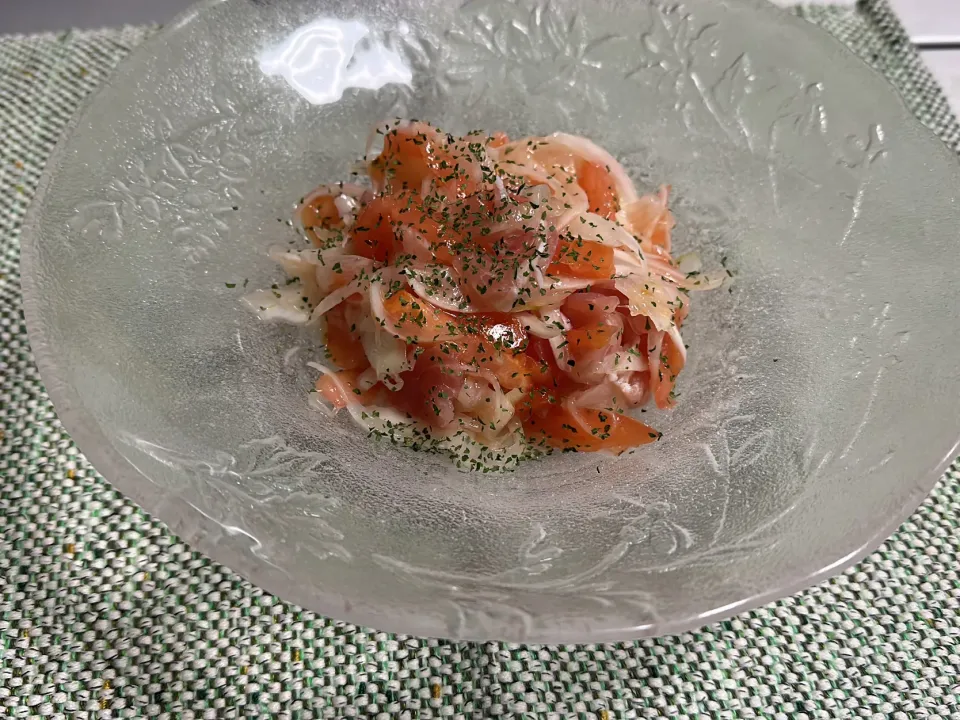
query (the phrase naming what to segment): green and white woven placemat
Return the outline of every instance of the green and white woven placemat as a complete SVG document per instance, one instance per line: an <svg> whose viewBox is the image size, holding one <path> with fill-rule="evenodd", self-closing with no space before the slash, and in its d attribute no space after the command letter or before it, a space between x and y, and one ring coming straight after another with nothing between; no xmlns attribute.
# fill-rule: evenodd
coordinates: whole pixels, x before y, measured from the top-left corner
<svg viewBox="0 0 960 720"><path fill-rule="evenodd" d="M214 718L259 717L477 718L790 717L960 718L960 476L954 467L920 509L881 549L839 578L794 597L692 634L617 645L547 647L457 643L389 635L328 620L273 598L196 553L112 489L82 457L60 426L31 358L21 311L18 261L20 224L45 162L70 114L150 30L128 28L83 33L0 38L0 716L79 718ZM857 11L806 7L797 11L828 28L892 79L920 118L960 151L960 126L883 0L862 3Z"/></svg>

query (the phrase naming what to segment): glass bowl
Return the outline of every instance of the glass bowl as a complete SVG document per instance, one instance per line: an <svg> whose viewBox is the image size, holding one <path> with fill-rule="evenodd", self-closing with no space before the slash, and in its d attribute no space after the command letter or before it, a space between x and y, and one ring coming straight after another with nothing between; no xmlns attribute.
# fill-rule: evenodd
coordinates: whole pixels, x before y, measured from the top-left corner
<svg viewBox="0 0 960 720"><path fill-rule="evenodd" d="M687 630L799 590L851 565L895 530L928 492L957 450L960 378L955 248L960 164L913 116L890 86L830 36L759 1L701 0L660 5L632 0L530 2L411 0L232 0L203 3L138 49L76 119L47 170L23 238L24 301L34 353L61 418L86 455L111 482L199 550L288 601L355 623L418 635L534 642L612 641ZM445 459L369 440L345 418L327 419L308 407L317 342L294 328L261 323L240 304L241 294L282 278L266 248L292 239L291 205L316 185L347 178L373 122L395 116L425 118L450 130L501 129L514 136L565 131L589 136L619 157L641 189L672 183L679 245L733 275L724 289L697 296L685 335L692 348L676 411L645 416L665 434L660 442L619 458L584 454L554 456L503 474L463 473ZM340 69L337 76L317 74L317 58ZM286 54L277 48L306 25Z"/></svg>

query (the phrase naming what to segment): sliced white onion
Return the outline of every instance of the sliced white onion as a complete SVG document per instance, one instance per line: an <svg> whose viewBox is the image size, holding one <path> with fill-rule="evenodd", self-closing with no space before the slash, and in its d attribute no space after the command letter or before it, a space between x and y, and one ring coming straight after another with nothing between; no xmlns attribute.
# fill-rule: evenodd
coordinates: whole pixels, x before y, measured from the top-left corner
<svg viewBox="0 0 960 720"><path fill-rule="evenodd" d="M612 376L619 376L626 373L637 372L645 372L648 368L648 363L646 357L638 352L621 349L616 352L612 366L613 369Z"/></svg>
<svg viewBox="0 0 960 720"><path fill-rule="evenodd" d="M538 286L532 288L532 292L524 297L525 303L522 307L527 310L546 309L554 309L560 306L567 297L576 292L600 284L595 280L579 278L565 278L554 276L545 276Z"/></svg>
<svg viewBox="0 0 960 720"><path fill-rule="evenodd" d="M676 265L679 270L685 274L696 272L700 272L702 269L702 262L698 253L694 252L688 252L676 258Z"/></svg>
<svg viewBox="0 0 960 720"><path fill-rule="evenodd" d="M242 298L241 302L257 315L260 320L271 322L282 322L298 325L306 324L309 320L311 315L309 310L304 303L301 284L297 282L277 290L259 290L248 294Z"/></svg>
<svg viewBox="0 0 960 720"><path fill-rule="evenodd" d="M644 277L638 273L614 279L614 288L627 297L627 306L632 316L642 315L649 317L658 330L667 330L673 323L673 312L681 293L676 287L649 273Z"/></svg>
<svg viewBox="0 0 960 720"><path fill-rule="evenodd" d="M530 334L540 338L550 339L561 335L563 331L555 325L548 323L533 313L521 313L516 316Z"/></svg>
<svg viewBox="0 0 960 720"><path fill-rule="evenodd" d="M456 399L456 401L460 409L465 412L471 412L482 402L483 392L483 388L479 382L471 378L466 378L463 385Z"/></svg>
<svg viewBox="0 0 960 720"><path fill-rule="evenodd" d="M322 262L316 265L314 276L319 289L325 294L331 292L337 285L341 285L345 281L352 281L359 277L365 277L373 268L374 262L370 259L355 255L336 254L331 251L330 256L325 253L317 253L322 256Z"/></svg>
<svg viewBox="0 0 960 720"><path fill-rule="evenodd" d="M463 390L458 396L457 400L463 412L475 415L486 427L495 431L499 431L513 418L515 410L512 403L503 392L495 375L491 371L472 372L466 379Z"/></svg>
<svg viewBox="0 0 960 720"><path fill-rule="evenodd" d="M420 298L434 306L455 313L477 313L477 309L467 302L457 281L455 270L444 265L436 264L428 264L418 267L408 267L403 271L411 288Z"/></svg>
<svg viewBox="0 0 960 720"><path fill-rule="evenodd" d="M647 273L648 269L645 262L633 254L618 248L614 250L614 266L616 275L626 275L636 273Z"/></svg>
<svg viewBox="0 0 960 720"><path fill-rule="evenodd" d="M578 156L588 161L607 168L614 183L621 206L627 205L637 199L637 194L632 181L629 177L621 164L608 152L588 139L564 133L555 133L547 137L566 146Z"/></svg>
<svg viewBox="0 0 960 720"><path fill-rule="evenodd" d="M645 370L632 373L627 373L621 374L613 381L623 395L627 408L635 408L640 407L646 404L649 398L649 377Z"/></svg>
<svg viewBox="0 0 960 720"><path fill-rule="evenodd" d="M589 206L585 193L572 194L567 187L559 196L550 200L547 206L551 215L555 216L551 223L560 230L566 229L578 217L586 213Z"/></svg>
<svg viewBox="0 0 960 720"><path fill-rule="evenodd" d="M561 217L562 222L557 225L562 228L574 213L585 212L589 206L585 191L575 182L566 182L575 176L575 158L569 149L557 143L551 143L547 138L537 137L517 140L500 149L501 164L508 173L524 178L531 187L547 186L550 191L553 205L551 213ZM570 208L563 207L566 203ZM569 211L565 216L564 210Z"/></svg>
<svg viewBox="0 0 960 720"><path fill-rule="evenodd" d="M526 445L521 424L515 418L495 435L486 432L480 437L488 447L498 450L498 455L502 458L511 458L516 459L523 455L526 449Z"/></svg>
<svg viewBox="0 0 960 720"><path fill-rule="evenodd" d="M643 258L640 243L624 226L593 213L582 213L573 218L567 227L568 231L576 238L609 246L626 248L639 259Z"/></svg>
<svg viewBox="0 0 960 720"><path fill-rule="evenodd" d="M275 248L270 251L269 256L283 268L285 273L291 278L298 278L300 282L300 297L306 297L311 305L318 303L324 294L316 280L314 263L317 253L314 249L301 252L289 251L283 251Z"/></svg>
<svg viewBox="0 0 960 720"><path fill-rule="evenodd" d="M653 244L651 238L656 227L665 215L671 215L668 205L670 186L662 186L656 195L645 195L628 204L623 202L617 216L618 221L630 230L633 234L641 239L641 247L648 253L669 251L669 243L665 249ZM642 224L636 217L638 213L650 216Z"/></svg>
<svg viewBox="0 0 960 720"><path fill-rule="evenodd" d="M653 276L658 277L679 286L684 284L687 278L687 275L671 264L664 258L650 254L647 261L648 269Z"/></svg>
<svg viewBox="0 0 960 720"><path fill-rule="evenodd" d="M326 404L322 400L319 393L315 391L311 391L308 395L308 407L313 410L317 411L330 418L334 417L337 411L337 409Z"/></svg>
<svg viewBox="0 0 960 720"><path fill-rule="evenodd" d="M681 284L685 288L692 291L704 291L716 289L728 282L729 276L724 272L706 272L690 277L686 277Z"/></svg>
<svg viewBox="0 0 960 720"><path fill-rule="evenodd" d="M651 379L660 373L662 348L664 333L658 330L654 330L649 332L647 340L647 356Z"/></svg>
<svg viewBox="0 0 960 720"><path fill-rule="evenodd" d="M369 283L369 297L370 309L373 319L378 326L394 336L404 340L396 330L396 326L393 320L387 315L383 290L384 282L392 284L397 281L402 282L406 279L402 271L391 268L385 268Z"/></svg>
<svg viewBox="0 0 960 720"><path fill-rule="evenodd" d="M268 250L268 256L283 267L286 272L291 275L301 272L304 265L314 266L323 264L329 261L333 262L345 253L342 248L332 248L324 250L319 250L315 248L309 248L301 250L294 250L286 247L274 246Z"/></svg>
<svg viewBox="0 0 960 720"><path fill-rule="evenodd" d="M316 250L298 251L277 247L271 247L267 253L269 258L280 265L289 277L298 276L306 271L305 267L309 267L309 272L313 272L313 266L318 263Z"/></svg>
<svg viewBox="0 0 960 720"><path fill-rule="evenodd" d="M350 390L341 382L337 371L322 364L311 360L310 362L306 363L307 366L319 371L321 375L325 375L332 380L343 397L349 400L351 396ZM357 389L361 392L368 390L377 384L377 375L372 368L368 368L357 377ZM321 407L326 410L331 410L335 413L338 408L331 408L321 403Z"/></svg>
<svg viewBox="0 0 960 720"><path fill-rule="evenodd" d="M645 399L646 381L642 380L638 383L628 378L636 373L623 373L605 378L601 381L589 387L571 394L568 401L569 407L606 410L621 412L641 405Z"/></svg>
<svg viewBox="0 0 960 720"><path fill-rule="evenodd" d="M346 228L350 228L354 223L356 211L359 206L358 200L350 196L341 193L334 200L337 210Z"/></svg>
<svg viewBox="0 0 960 720"><path fill-rule="evenodd" d="M511 402L514 406L524 398L526 394L524 391L519 388L515 388L509 391L505 395L506 399Z"/></svg>
<svg viewBox="0 0 960 720"><path fill-rule="evenodd" d="M485 424L476 418L468 415L460 415L455 419L456 427L460 430L465 431L474 435L480 435L484 430Z"/></svg>
<svg viewBox="0 0 960 720"><path fill-rule="evenodd" d="M358 376L356 382L356 386L361 392L365 392L374 386L378 381L378 374L375 367L370 367Z"/></svg>
<svg viewBox="0 0 960 720"><path fill-rule="evenodd" d="M346 407L355 423L366 432L375 431L389 437L395 432L400 433L407 428L419 425L405 415L391 408L380 406L369 406L365 407L354 404ZM425 430L425 426L421 426L421 437Z"/></svg>
<svg viewBox="0 0 960 720"><path fill-rule="evenodd" d="M369 288L368 287L371 311L376 321L381 327L385 327L387 323L387 316L385 308L381 282L378 278L370 283Z"/></svg>
<svg viewBox="0 0 960 720"><path fill-rule="evenodd" d="M345 408L355 423L366 432L376 429L382 432L386 430L390 424L400 426L412 422L394 410L377 406L362 406L357 403L348 403ZM320 363L311 361L305 364L310 367L329 377L344 398L351 398L351 392L340 380L336 371ZM312 406L328 415L334 415L339 408L330 407L322 403L318 397L319 393L311 393Z"/></svg>
<svg viewBox="0 0 960 720"><path fill-rule="evenodd" d="M336 371L320 363L313 361L308 361L305 365L318 371L323 375L328 376L344 398L350 398L350 390L346 388L340 380ZM332 417L339 409L331 405L326 405L320 398L317 392L310 393L311 406L327 415Z"/></svg>
<svg viewBox="0 0 960 720"><path fill-rule="evenodd" d="M674 322L666 331L675 346L682 357L685 364L687 357L687 353L679 329Z"/></svg>
<svg viewBox="0 0 960 720"><path fill-rule="evenodd" d="M547 202L552 197L552 192L548 184L544 183L526 187L521 193L529 203L539 206Z"/></svg>
<svg viewBox="0 0 960 720"><path fill-rule="evenodd" d="M502 179L498 174L495 179L495 186L498 193L498 198L501 205L507 200L507 193Z"/></svg>
<svg viewBox="0 0 960 720"><path fill-rule="evenodd" d="M314 309L310 317L311 320L315 320L321 317L345 300L354 294L366 292L370 280L366 277L353 279L351 282L326 296Z"/></svg>
<svg viewBox="0 0 960 720"><path fill-rule="evenodd" d="M281 250L277 248L272 248L267 252L270 259L280 265L288 277L303 277L313 274L316 261L316 251L307 251L306 257L302 257L298 251L287 250ZM313 260L308 259L312 254Z"/></svg>
<svg viewBox="0 0 960 720"><path fill-rule="evenodd" d="M563 368L567 368L567 357L565 337L561 334L548 339L555 360L558 367ZM572 324L562 311L555 309L543 314L543 317L546 322L555 324L555 326L562 325L564 333L572 327Z"/></svg>
<svg viewBox="0 0 960 720"><path fill-rule="evenodd" d="M494 408L490 412L491 417L487 423L487 427L496 432L502 430L514 417L515 413L515 409L513 405L505 396L498 384L495 390Z"/></svg>
<svg viewBox="0 0 960 720"><path fill-rule="evenodd" d="M375 377L386 385L392 390L399 390L403 384L400 374L412 368L413 363L408 359L406 343L380 327L378 323L366 322L360 329L360 338L367 358L375 372Z"/></svg>

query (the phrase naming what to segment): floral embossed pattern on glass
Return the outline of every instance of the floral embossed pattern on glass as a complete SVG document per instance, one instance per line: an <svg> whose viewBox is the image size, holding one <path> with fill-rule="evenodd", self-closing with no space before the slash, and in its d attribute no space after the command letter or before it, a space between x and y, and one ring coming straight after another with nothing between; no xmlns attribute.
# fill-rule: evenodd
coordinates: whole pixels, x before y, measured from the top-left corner
<svg viewBox="0 0 960 720"><path fill-rule="evenodd" d="M960 420L954 254L958 162L910 116L892 88L826 34L752 0L691 0L682 4L603 0L584 13L581 1L367 2L229 0L204 4L136 52L81 115L51 163L24 237L24 295L34 352L65 425L104 475L197 548L286 599L341 619L414 634L540 642L612 640L684 630L800 589L852 563L890 534L926 493L955 451ZM345 418L330 420L312 411L304 398L315 376L304 364L320 351L311 333L261 323L239 303L244 290L283 281L265 250L291 240L290 202L329 177L348 177L371 122L394 116L426 118L454 132L500 127L514 137L558 130L592 137L620 159L641 191L672 183L677 253L696 249L707 266L725 267L733 277L721 291L698 296L684 337L691 346L675 412L652 414L663 440L622 458L557 455L504 474L459 473L447 459L368 440ZM373 83L348 63L352 87L312 88L315 105L302 96L309 79L261 68L264 50L324 17L356 33L362 58L400 58L389 83Z"/></svg>

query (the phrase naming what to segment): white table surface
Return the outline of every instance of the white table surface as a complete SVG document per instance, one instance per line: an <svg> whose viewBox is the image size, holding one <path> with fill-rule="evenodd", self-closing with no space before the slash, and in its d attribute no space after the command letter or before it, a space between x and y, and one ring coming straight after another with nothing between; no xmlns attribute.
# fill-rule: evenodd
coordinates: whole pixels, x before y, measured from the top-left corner
<svg viewBox="0 0 960 720"><path fill-rule="evenodd" d="M46 30L60 30L67 27L84 27L89 28L112 25L166 22L191 4L193 0L0 0L0 33L35 32ZM955 109L960 113L960 0L891 0L905 27L931 69L946 91ZM855 0L811 0L817 2L853 5ZM797 0L773 0L776 4L789 5Z"/></svg>

